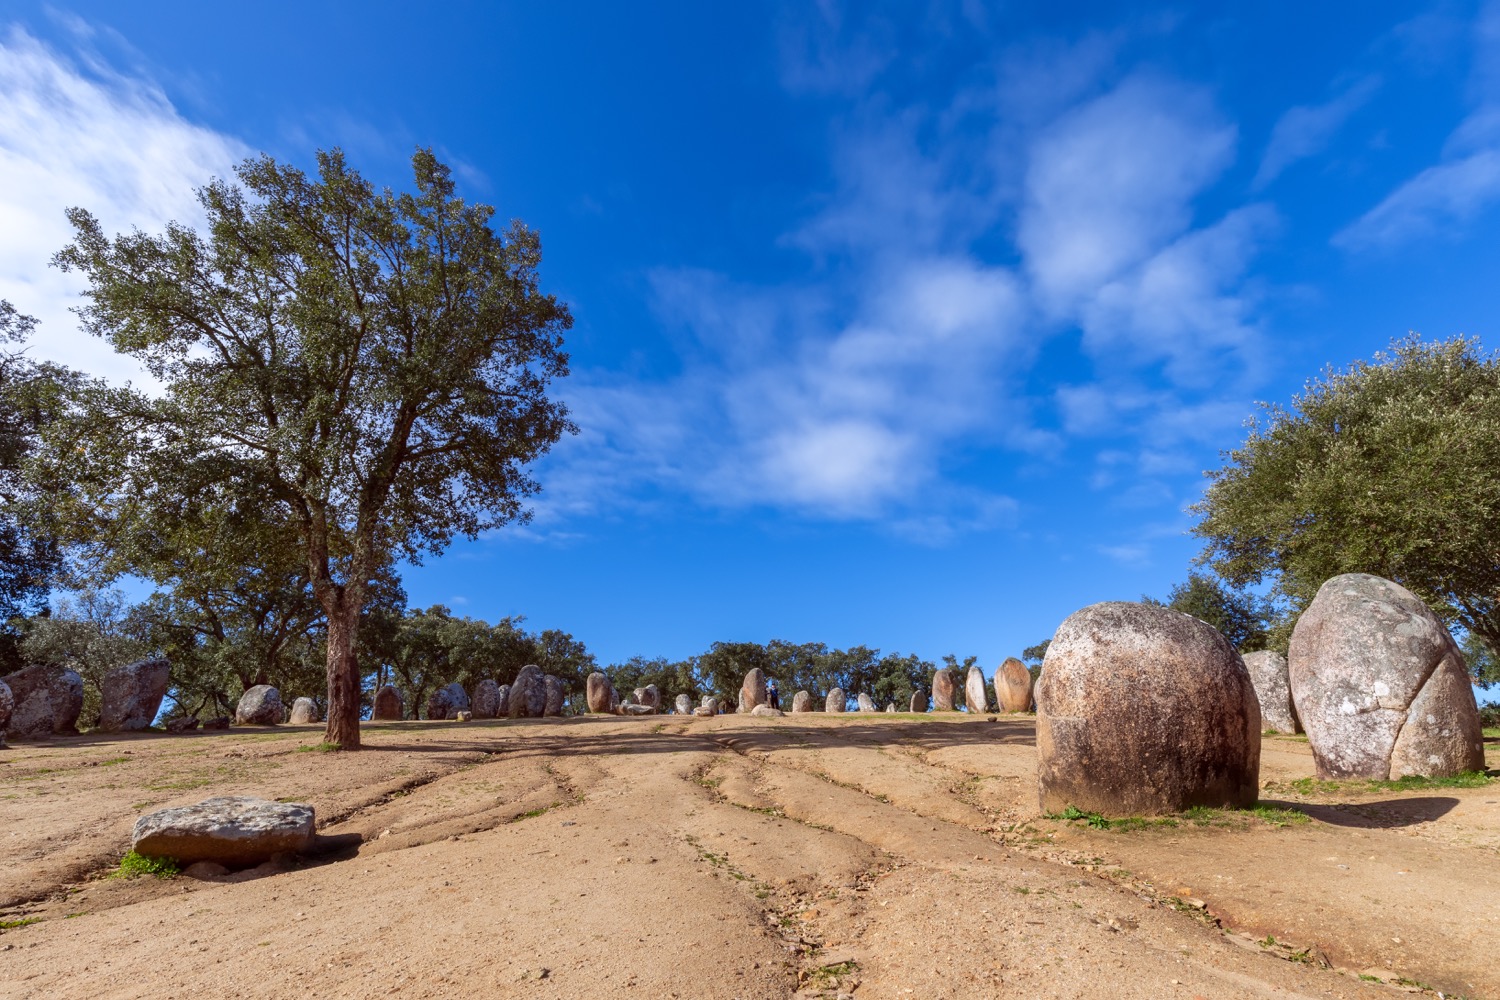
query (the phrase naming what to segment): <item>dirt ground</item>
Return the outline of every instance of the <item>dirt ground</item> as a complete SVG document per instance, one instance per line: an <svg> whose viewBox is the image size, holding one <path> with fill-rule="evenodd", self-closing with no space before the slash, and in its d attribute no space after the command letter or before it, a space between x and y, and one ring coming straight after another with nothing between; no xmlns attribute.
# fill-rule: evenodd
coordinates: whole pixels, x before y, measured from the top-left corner
<svg viewBox="0 0 1500 1000"><path fill-rule="evenodd" d="M322 727L63 739L0 750L0 922L37 921L0 931L0 997L301 997L774 998L1171 997L1380 997L1414 993L1500 998L1500 786L1400 790L1314 784L1306 740L1268 736L1262 762L1263 803L1297 812L1205 813L1132 829L1044 818L1036 810L1034 727L1029 717L810 715L781 719L648 717L505 722L367 724L361 753L317 752ZM248 794L314 804L320 829L319 852L282 869L270 866L214 880L111 877L140 813L222 794ZM1500 744L1487 740L1489 767L1500 767Z"/></svg>

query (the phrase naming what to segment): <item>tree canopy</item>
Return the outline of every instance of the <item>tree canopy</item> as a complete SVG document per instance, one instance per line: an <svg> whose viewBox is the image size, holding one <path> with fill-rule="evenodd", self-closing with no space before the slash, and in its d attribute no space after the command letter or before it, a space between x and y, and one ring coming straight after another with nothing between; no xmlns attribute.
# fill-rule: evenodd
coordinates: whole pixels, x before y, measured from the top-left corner
<svg viewBox="0 0 1500 1000"><path fill-rule="evenodd" d="M1270 638L1269 625L1272 609L1270 603L1249 593L1226 586L1223 582L1203 573L1192 572L1185 582L1175 585L1165 601L1143 596L1144 603L1167 607L1199 619L1214 627L1240 652L1250 652L1266 648Z"/></svg>
<svg viewBox="0 0 1500 1000"><path fill-rule="evenodd" d="M335 152L319 153L316 179L263 155L238 167L238 184L216 180L197 193L207 221L205 234L175 223L159 235L135 232L110 239L84 208L68 211L76 238L55 260L89 282L80 316L86 329L142 362L165 389L159 397L90 381L72 394L68 419L53 427L34 473L48 487L72 545L91 552L104 573L142 572L160 580L165 572L192 594L225 595L248 565L265 575L265 590L306 588L322 611L326 630L327 742L357 748L360 705L359 628L376 579L394 561L438 552L453 538L527 517L523 501L538 490L525 468L571 427L564 406L546 395L552 380L568 374L561 333L572 323L566 307L539 289L540 238L518 221L500 234L491 229L492 207L459 200L449 170L423 149L412 159L416 193L377 191Z"/></svg>
<svg viewBox="0 0 1500 1000"><path fill-rule="evenodd" d="M1242 446L1228 453L1194 512L1200 517L1194 532L1206 541L1202 559L1234 587L1272 581L1274 595L1286 598L1295 610L1305 606L1326 579L1346 572L1367 572L1393 579L1419 595L1448 620L1500 650L1500 359L1470 337L1431 342L1413 336L1394 344L1392 350L1309 382L1290 407L1266 406Z"/></svg>

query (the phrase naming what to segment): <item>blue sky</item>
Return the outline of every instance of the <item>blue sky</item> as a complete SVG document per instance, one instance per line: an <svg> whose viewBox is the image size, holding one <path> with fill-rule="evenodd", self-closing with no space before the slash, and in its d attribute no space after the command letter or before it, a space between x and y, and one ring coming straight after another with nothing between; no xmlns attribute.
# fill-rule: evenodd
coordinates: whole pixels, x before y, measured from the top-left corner
<svg viewBox="0 0 1500 1000"><path fill-rule="evenodd" d="M45 320L38 351L114 379L140 376L77 332L66 310L78 285L45 263L67 240L62 208L82 204L115 229L196 218L190 190L256 150L307 165L315 148L338 146L374 181L403 186L411 149L428 144L456 169L462 192L542 232L545 285L573 306L572 375L560 388L582 430L541 463L534 523L467 543L405 575L411 600L492 619L511 613L576 634L607 663L636 654L685 656L718 639L864 643L894 652L977 654L988 671L1092 601L1165 594L1197 552L1185 509L1259 400L1285 401L1325 365L1366 357L1408 332L1478 334L1494 345L1500 203L1500 4L1355 3L1226 5L1073 4L1067 13L1030 13L1038 5L616 4L264 4L253 19L200 3L46 5L0 1L0 296Z"/></svg>

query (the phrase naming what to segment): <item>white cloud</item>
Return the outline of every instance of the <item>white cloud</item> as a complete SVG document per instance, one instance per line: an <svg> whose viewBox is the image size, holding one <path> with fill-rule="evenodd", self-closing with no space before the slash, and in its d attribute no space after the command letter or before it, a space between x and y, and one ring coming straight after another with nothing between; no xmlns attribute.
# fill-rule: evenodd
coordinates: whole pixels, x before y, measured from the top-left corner
<svg viewBox="0 0 1500 1000"><path fill-rule="evenodd" d="M77 275L64 275L48 263L72 238L63 211L72 205L89 209L109 231L159 228L170 219L192 224L202 218L192 192L216 176L226 176L248 150L235 139L185 121L152 81L116 73L96 58L84 58L84 67L47 47L16 26L0 42L0 234L0 297L42 321L33 353L113 378L149 379L136 365L80 331L70 312L83 285Z"/></svg>
<svg viewBox="0 0 1500 1000"><path fill-rule="evenodd" d="M1068 317L1081 301L1187 229L1192 221L1191 201L1232 162L1236 129L1219 120L1206 96L1194 89L1144 77L1133 77L1109 93L1068 113L1039 136L1031 151L1018 242L1041 304L1060 317Z"/></svg>
<svg viewBox="0 0 1500 1000"><path fill-rule="evenodd" d="M1284 113L1274 126L1259 168L1251 186L1258 190L1264 188L1293 163L1322 152L1349 117L1366 104L1380 86L1376 77L1363 77L1345 88L1328 102L1319 105L1295 106Z"/></svg>
<svg viewBox="0 0 1500 1000"><path fill-rule="evenodd" d="M1500 0L1492 0L1482 8L1472 27L1474 61L1471 78L1477 106L1451 134L1442 152L1442 162L1426 168L1402 184L1361 217L1335 235L1333 244L1354 251L1389 248L1411 240L1462 229L1500 200Z"/></svg>

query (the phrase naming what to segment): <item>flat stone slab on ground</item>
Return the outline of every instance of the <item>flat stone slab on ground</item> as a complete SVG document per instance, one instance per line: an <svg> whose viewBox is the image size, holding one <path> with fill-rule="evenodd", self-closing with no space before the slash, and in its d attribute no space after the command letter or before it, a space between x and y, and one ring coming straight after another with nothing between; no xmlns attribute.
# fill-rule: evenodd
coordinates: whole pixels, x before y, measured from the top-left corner
<svg viewBox="0 0 1500 1000"><path fill-rule="evenodd" d="M240 866L256 864L282 852L295 853L308 849L314 834L314 810L312 805L276 802L252 797L232 796L209 799L194 805L171 808L143 815L135 822L131 849L147 857L170 857L185 865L202 860Z"/></svg>

